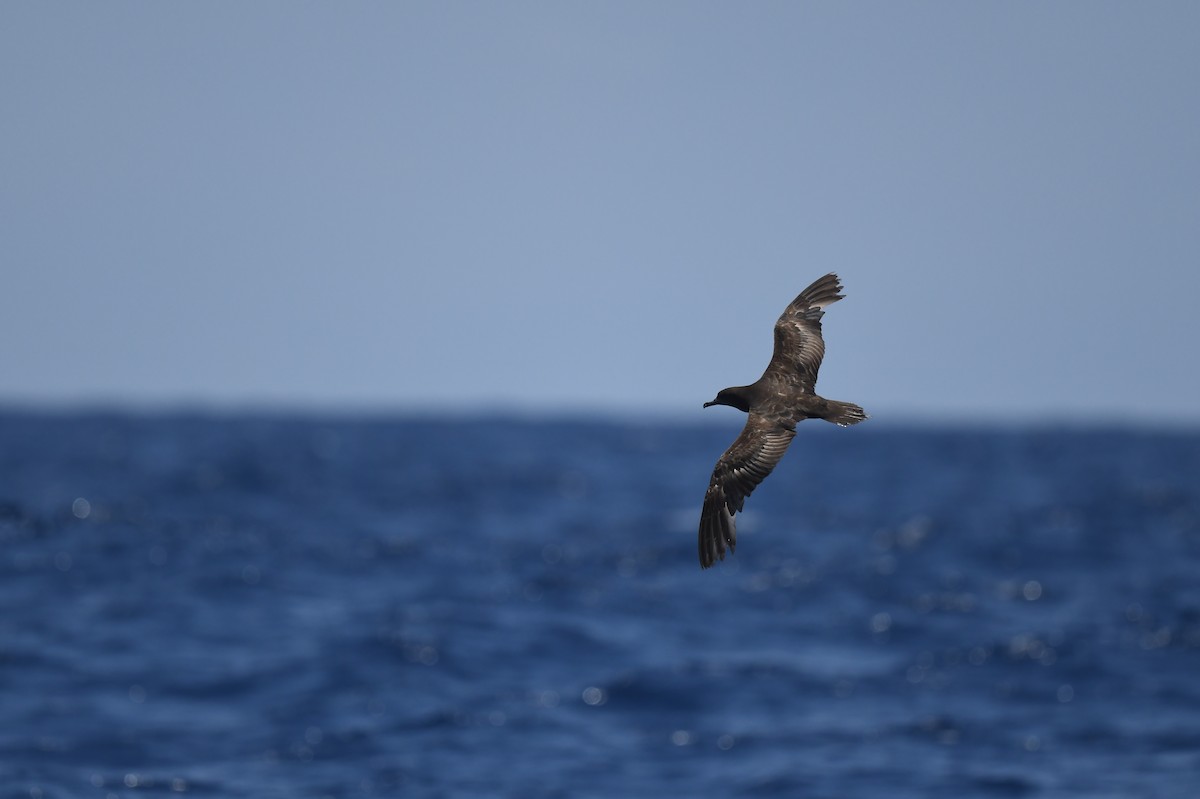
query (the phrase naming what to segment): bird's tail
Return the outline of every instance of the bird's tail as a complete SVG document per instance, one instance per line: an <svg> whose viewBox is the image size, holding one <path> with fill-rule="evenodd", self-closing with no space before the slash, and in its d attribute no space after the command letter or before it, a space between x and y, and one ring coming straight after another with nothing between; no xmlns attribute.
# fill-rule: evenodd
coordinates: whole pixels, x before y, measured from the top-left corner
<svg viewBox="0 0 1200 799"><path fill-rule="evenodd" d="M827 400L827 410L821 418L844 427L854 425L869 418L862 408L856 404L832 400Z"/></svg>

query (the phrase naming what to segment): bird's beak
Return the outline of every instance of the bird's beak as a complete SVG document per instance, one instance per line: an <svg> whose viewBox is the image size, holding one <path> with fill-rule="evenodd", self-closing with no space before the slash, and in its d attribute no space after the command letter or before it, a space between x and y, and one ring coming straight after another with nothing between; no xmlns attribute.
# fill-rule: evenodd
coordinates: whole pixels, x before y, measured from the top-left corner
<svg viewBox="0 0 1200 799"><path fill-rule="evenodd" d="M717 403L714 402L705 402L703 405L704 409Z"/></svg>

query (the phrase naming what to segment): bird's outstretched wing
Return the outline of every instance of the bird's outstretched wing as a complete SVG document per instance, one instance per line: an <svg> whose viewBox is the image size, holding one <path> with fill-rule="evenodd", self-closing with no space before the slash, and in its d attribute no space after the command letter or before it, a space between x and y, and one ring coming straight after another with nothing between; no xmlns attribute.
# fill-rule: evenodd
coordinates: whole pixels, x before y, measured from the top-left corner
<svg viewBox="0 0 1200 799"><path fill-rule="evenodd" d="M840 280L836 274L830 273L814 282L800 293L779 318L774 329L774 352L767 370L808 393L813 393L824 351L821 323L825 307L843 298Z"/></svg>
<svg viewBox="0 0 1200 799"><path fill-rule="evenodd" d="M732 552L736 544L736 524L733 515L742 510L744 501L779 462L795 434L795 430L752 411L742 432L717 462L705 497L699 528L699 557L702 568L708 568L718 559L723 560L727 548Z"/></svg>

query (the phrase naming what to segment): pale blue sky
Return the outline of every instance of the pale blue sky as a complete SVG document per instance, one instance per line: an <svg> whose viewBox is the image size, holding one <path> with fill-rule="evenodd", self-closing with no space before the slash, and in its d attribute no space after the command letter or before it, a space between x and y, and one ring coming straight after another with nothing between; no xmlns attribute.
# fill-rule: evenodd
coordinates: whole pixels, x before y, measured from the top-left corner
<svg viewBox="0 0 1200 799"><path fill-rule="evenodd" d="M769 359L773 320L800 289L828 270L842 274L849 299L829 309L821 393L861 403L878 418L1070 418L1200 422L1200 46L1200 3L576 3L8 3L0 4L0 242L0 403L116 403L359 408L650 409L687 422L720 387L754 381Z"/></svg>

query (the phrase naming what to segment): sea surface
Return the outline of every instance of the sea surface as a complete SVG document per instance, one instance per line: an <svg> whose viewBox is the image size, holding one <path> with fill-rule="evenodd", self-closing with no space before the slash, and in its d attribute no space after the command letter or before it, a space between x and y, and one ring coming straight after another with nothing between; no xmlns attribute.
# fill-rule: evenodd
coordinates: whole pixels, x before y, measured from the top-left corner
<svg viewBox="0 0 1200 799"><path fill-rule="evenodd" d="M695 531L708 473L741 424L740 413L709 426L571 419L60 413L0 412L0 797L829 797L1086 797L1192 799L1200 795L1200 433L1111 429L898 427L875 421L847 430L806 422L782 463L746 504L737 552L707 572L697 566Z"/></svg>

